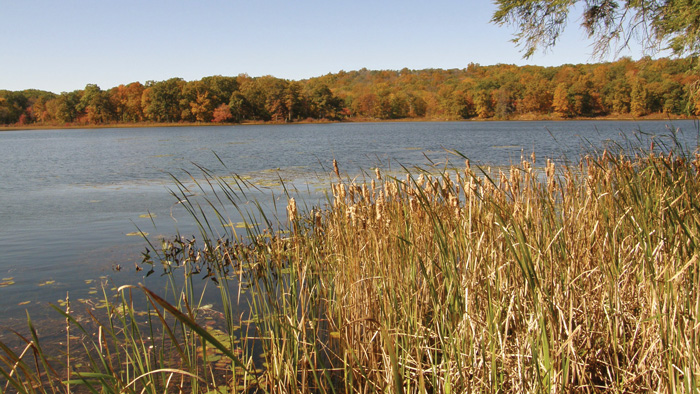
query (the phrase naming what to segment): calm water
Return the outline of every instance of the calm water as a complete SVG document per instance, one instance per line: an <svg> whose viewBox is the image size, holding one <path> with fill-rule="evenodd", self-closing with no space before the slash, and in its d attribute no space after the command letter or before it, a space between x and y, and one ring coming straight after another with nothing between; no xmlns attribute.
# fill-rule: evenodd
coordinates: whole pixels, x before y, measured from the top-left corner
<svg viewBox="0 0 700 394"><path fill-rule="evenodd" d="M360 123L356 124L98 129L94 130L37 130L0 132L0 283L0 313L6 316L23 314L24 308L35 312L71 292L71 298L87 296L98 281L106 278L116 284L154 281L153 277L145 278L133 268L145 246L145 241L129 234L140 228L154 238L158 235L173 235L177 229L184 234L196 233L186 214L169 191L174 185L171 175L187 180L187 171L197 178L201 174L194 162L221 175L234 173L246 176L264 189L279 177L301 189L310 182L312 191L319 187L318 174L327 174L335 157L344 172L354 175L377 166L396 169L401 166L425 166L432 162L443 163L448 158L458 163L463 161L445 150L457 150L476 163L502 166L519 160L522 149L527 155L534 150L540 158L548 157L577 159L584 150L633 137L635 130L656 134L668 134L669 127L683 130L681 136L692 149L697 145L697 125L691 121L658 122L570 121L561 122ZM154 215L155 229L147 213Z"/></svg>

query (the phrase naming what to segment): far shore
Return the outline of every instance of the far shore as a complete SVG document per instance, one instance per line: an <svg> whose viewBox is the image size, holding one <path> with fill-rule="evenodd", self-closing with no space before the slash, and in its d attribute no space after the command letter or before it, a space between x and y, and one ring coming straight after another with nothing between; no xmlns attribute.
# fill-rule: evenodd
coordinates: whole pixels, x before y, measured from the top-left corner
<svg viewBox="0 0 700 394"><path fill-rule="evenodd" d="M136 128L159 127L226 126L267 125L316 124L347 123L428 122L473 122L516 121L599 121L638 121L661 120L691 120L698 119L697 116L686 116L661 113L656 113L643 116L634 116L630 114L617 114L595 117L566 117L555 114L542 115L534 114L522 114L505 119L491 118L449 119L443 118L412 118L390 119L362 118L358 117L335 120L322 119L316 120L304 120L289 122L261 121L247 121L240 123L183 122L164 123L156 122L121 123L89 124L76 123L59 125L51 124L1 125L0 131L51 129L92 129L115 128Z"/></svg>

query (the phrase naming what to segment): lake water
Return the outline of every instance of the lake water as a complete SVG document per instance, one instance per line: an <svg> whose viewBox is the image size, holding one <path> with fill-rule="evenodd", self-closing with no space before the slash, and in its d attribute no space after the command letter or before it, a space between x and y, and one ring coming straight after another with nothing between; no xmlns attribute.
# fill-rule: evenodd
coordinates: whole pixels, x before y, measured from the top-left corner
<svg viewBox="0 0 700 394"><path fill-rule="evenodd" d="M84 130L32 130L0 132L0 306L1 316L23 316L25 308L37 314L70 291L71 299L89 296L99 289L97 283L107 280L114 284L156 281L133 269L147 243L139 236L127 236L140 228L154 238L159 235L194 234L196 230L182 207L168 191L176 186L172 176L184 180L201 175L198 164L219 175L234 173L244 176L263 190L253 196L264 201L271 191L280 191L273 185L279 178L305 192L314 206L324 203L317 192L324 184L323 177L331 171L333 158L337 159L343 172L353 176L377 166L389 169L444 163L448 159L461 164L463 160L448 153L449 149L459 151L476 163L499 166L519 161L523 150L527 156L534 150L539 158L577 159L584 150L634 138L635 132L668 135L669 129L682 129L680 136L692 151L697 145L697 124L692 121L649 121L641 122L601 121L568 121L564 122L515 122L377 123L92 129Z"/></svg>

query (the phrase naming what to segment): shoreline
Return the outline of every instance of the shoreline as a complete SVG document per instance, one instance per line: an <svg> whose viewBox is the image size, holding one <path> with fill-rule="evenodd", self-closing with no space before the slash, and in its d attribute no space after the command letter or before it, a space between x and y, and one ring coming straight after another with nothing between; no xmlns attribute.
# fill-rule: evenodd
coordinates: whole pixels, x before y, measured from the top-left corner
<svg viewBox="0 0 700 394"><path fill-rule="evenodd" d="M697 116L672 115L660 113L656 113L638 117L630 115L611 115L592 117L565 117L554 115L541 116L532 114L524 114L505 119L488 118L484 119L479 118L461 119L425 118L379 119L354 117L342 120L306 120L291 122L257 121L248 121L240 123L219 123L187 122L165 123L155 122L117 123L88 125L82 124L50 125L42 124L16 125L8 125L0 126L0 132L22 130L47 130L80 129L132 128L165 127L209 127L232 126L316 124L359 123L391 123L414 122L476 122L551 121L563 122L570 121L630 121L689 120L697 120Z"/></svg>

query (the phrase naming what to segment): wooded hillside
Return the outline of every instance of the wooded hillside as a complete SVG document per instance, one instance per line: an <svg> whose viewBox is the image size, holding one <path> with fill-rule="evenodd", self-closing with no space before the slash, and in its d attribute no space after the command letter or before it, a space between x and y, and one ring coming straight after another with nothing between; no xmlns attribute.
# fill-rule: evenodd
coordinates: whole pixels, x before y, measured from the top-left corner
<svg viewBox="0 0 700 394"><path fill-rule="evenodd" d="M447 120L478 118L510 119L517 117L547 118L588 117L614 115L638 117L651 114L700 115L700 97L696 94L699 77L692 67L692 59L642 59L638 61L625 58L615 62L551 67L502 65L484 66L470 63L466 69L387 70L377 71L363 70L337 73L300 81L292 81L268 76L252 78L244 74L235 77L213 76L189 82L177 77L162 81L135 82L106 90L89 83L84 89L58 94L37 90L14 91L0 90L0 124L80 125L152 122L193 122L214 123L253 121L289 122L306 120L379 119L401 119L405 118Z"/></svg>

